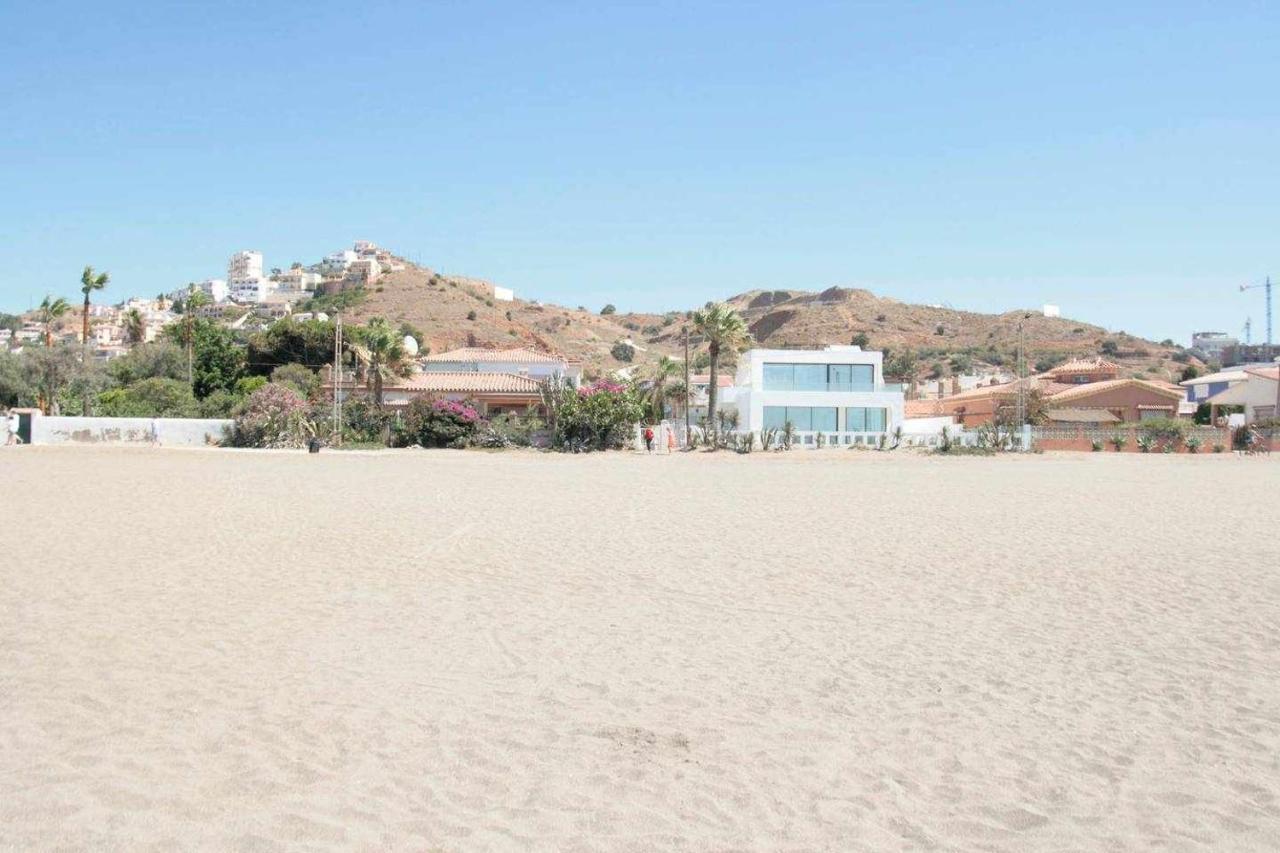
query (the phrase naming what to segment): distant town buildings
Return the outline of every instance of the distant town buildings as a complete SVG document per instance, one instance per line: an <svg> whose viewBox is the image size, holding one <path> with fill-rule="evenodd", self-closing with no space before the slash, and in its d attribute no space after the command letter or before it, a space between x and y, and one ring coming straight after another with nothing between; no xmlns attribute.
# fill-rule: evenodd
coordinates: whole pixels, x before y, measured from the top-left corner
<svg viewBox="0 0 1280 853"><path fill-rule="evenodd" d="M1225 349L1232 347L1236 347L1239 343L1238 339L1223 332L1209 331L1192 333L1191 348L1200 352L1209 360L1221 362Z"/></svg>

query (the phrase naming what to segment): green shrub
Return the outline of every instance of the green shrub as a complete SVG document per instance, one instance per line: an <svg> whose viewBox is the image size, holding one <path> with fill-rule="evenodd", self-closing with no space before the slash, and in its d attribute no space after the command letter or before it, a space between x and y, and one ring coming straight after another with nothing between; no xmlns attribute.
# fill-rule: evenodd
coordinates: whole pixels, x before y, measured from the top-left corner
<svg viewBox="0 0 1280 853"><path fill-rule="evenodd" d="M1185 444L1188 452L1193 454L1197 453L1203 442L1198 436L1192 436L1186 440Z"/></svg>
<svg viewBox="0 0 1280 853"><path fill-rule="evenodd" d="M1095 439L1091 443L1091 448L1093 452L1100 452L1104 449L1104 444L1101 440Z"/></svg>
<svg viewBox="0 0 1280 853"><path fill-rule="evenodd" d="M99 395L96 408L97 413L102 416L112 417L178 418L193 417L198 414L197 403L186 382L169 378L155 377L135 382L125 387L108 390Z"/></svg>
<svg viewBox="0 0 1280 853"><path fill-rule="evenodd" d="M268 384L253 392L239 408L230 436L232 446L263 448L286 447L302 447L315 433L315 426L309 415L305 401L292 389L282 385Z"/></svg>
<svg viewBox="0 0 1280 853"><path fill-rule="evenodd" d="M633 360L635 353L635 348L631 345L624 341L619 341L613 345L610 352L617 361L629 363Z"/></svg>
<svg viewBox="0 0 1280 853"><path fill-rule="evenodd" d="M1154 445L1154 440L1148 435L1139 435L1137 439L1137 445L1142 453L1149 453Z"/></svg>
<svg viewBox="0 0 1280 853"><path fill-rule="evenodd" d="M305 399L313 399L319 392L321 383L317 373L304 365L296 363L292 363L276 367L271 373L270 378L271 382L288 386L292 388Z"/></svg>
<svg viewBox="0 0 1280 853"><path fill-rule="evenodd" d="M394 432L394 441L397 446L409 446L462 448L467 446L483 425L481 416L473 406L465 402L441 399L417 398L410 403Z"/></svg>
<svg viewBox="0 0 1280 853"><path fill-rule="evenodd" d="M1114 447L1116 452L1121 452L1127 444L1128 440L1127 436L1121 433L1117 433L1110 438L1110 442Z"/></svg>
<svg viewBox="0 0 1280 853"><path fill-rule="evenodd" d="M1225 453L1226 447L1222 442L1215 442L1212 447L1213 453Z"/></svg>

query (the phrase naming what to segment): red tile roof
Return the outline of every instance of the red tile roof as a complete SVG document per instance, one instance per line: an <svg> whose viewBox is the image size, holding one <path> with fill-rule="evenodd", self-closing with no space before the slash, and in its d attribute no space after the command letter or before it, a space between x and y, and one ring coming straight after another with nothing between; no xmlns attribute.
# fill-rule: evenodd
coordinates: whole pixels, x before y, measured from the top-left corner
<svg viewBox="0 0 1280 853"><path fill-rule="evenodd" d="M1131 379L1119 379L1075 385L1066 390L1049 396L1047 400L1055 405L1065 401L1086 397L1105 391L1135 385L1142 387L1175 400L1180 400L1183 396L1181 389L1142 380L1129 378Z"/></svg>
<svg viewBox="0 0 1280 853"><path fill-rule="evenodd" d="M1052 368L1047 372L1051 375L1065 373L1116 372L1120 371L1120 366L1099 357L1090 359L1084 358L1078 358L1070 360L1061 365Z"/></svg>
<svg viewBox="0 0 1280 853"><path fill-rule="evenodd" d="M690 385L709 385L710 381L710 374L691 374L690 379ZM717 388L732 387L734 383L733 377L728 375L717 375Z"/></svg>
<svg viewBox="0 0 1280 853"><path fill-rule="evenodd" d="M515 393L536 395L540 393L541 383L527 376L507 373L453 372L439 372L429 371L415 374L387 385L388 390L433 392L474 393Z"/></svg>
<svg viewBox="0 0 1280 853"><path fill-rule="evenodd" d="M554 354L533 351L527 348L493 349L474 347L467 347L439 353L430 354L421 360L431 363L449 362L488 363L500 362L515 363L561 363L566 360Z"/></svg>

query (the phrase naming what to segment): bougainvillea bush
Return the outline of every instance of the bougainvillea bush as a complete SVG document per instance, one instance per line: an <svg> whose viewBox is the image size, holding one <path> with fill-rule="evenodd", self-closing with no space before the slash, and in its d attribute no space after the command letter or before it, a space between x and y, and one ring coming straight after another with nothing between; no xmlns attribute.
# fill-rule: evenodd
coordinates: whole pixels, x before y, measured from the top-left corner
<svg viewBox="0 0 1280 853"><path fill-rule="evenodd" d="M232 446L261 448L302 447L315 433L315 427L308 416L308 403L290 387L275 383L265 385L249 395L236 411L229 442Z"/></svg>
<svg viewBox="0 0 1280 853"><path fill-rule="evenodd" d="M543 395L553 433L553 443L557 448L575 451L616 448L623 445L634 426L643 417L643 404L638 394L629 386L607 380L600 380L577 388L567 383L554 383L547 386Z"/></svg>
<svg viewBox="0 0 1280 853"><path fill-rule="evenodd" d="M483 423L483 419L474 406L462 401L423 398L413 400L406 408L395 434L395 443L399 446L445 447L460 448L468 446Z"/></svg>

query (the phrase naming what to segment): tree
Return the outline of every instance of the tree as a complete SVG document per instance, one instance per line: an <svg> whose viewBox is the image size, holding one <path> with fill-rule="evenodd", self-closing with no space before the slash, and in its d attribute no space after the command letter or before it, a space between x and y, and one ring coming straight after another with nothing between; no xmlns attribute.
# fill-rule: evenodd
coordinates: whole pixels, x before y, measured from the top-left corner
<svg viewBox="0 0 1280 853"><path fill-rule="evenodd" d="M218 390L233 391L238 380L244 375L245 361L245 349L237 344L233 332L205 318L189 318L191 332L187 333L187 323L170 325L162 333L165 340L189 345L191 356L191 385L196 399L203 399Z"/></svg>
<svg viewBox="0 0 1280 853"><path fill-rule="evenodd" d="M249 337L247 350L248 372L257 375L268 376L279 367L294 364L314 369L331 363L334 355L334 323L330 321L284 318L272 324L265 330Z"/></svg>
<svg viewBox="0 0 1280 853"><path fill-rule="evenodd" d="M87 350L89 337L89 311L91 294L95 291L104 289L110 280L108 272L96 273L92 266L86 266L82 272L81 281L81 291L84 297L83 304L82 331L82 341Z"/></svg>
<svg viewBox="0 0 1280 853"><path fill-rule="evenodd" d="M733 355L751 341L751 335L743 318L734 309L723 303L716 303L693 312L692 321L694 330L707 341L709 361L708 408L708 422L712 430L716 429L717 385L718 368L722 355ZM717 443L713 440L710 447L714 450Z"/></svg>
<svg viewBox="0 0 1280 853"><path fill-rule="evenodd" d="M616 307L612 304L607 304L601 309L600 314L603 316L611 315L616 313Z"/></svg>
<svg viewBox="0 0 1280 853"><path fill-rule="evenodd" d="M859 347L863 349L867 349L869 345L869 337L866 333L860 332L853 335L851 339L851 345Z"/></svg>
<svg viewBox="0 0 1280 853"><path fill-rule="evenodd" d="M1200 374L1198 369L1193 365L1189 365L1181 372L1181 381L1185 381L1197 378Z"/></svg>
<svg viewBox="0 0 1280 853"><path fill-rule="evenodd" d="M186 379L186 361L184 352L177 345L165 340L156 342L139 344L130 349L125 355L111 360L108 364L107 369L113 381L120 386L126 386L145 379L155 378Z"/></svg>
<svg viewBox="0 0 1280 853"><path fill-rule="evenodd" d="M122 388L115 388L104 392L98 396L98 409L101 414L110 417L194 417L197 413L197 404L188 385L179 379L167 378L148 378Z"/></svg>
<svg viewBox="0 0 1280 853"><path fill-rule="evenodd" d="M123 327L126 339L133 346L145 342L147 326L145 316L136 308L131 308L123 315Z"/></svg>
<svg viewBox="0 0 1280 853"><path fill-rule="evenodd" d="M25 356L0 351L0 408L9 408L21 405L29 405L34 401L35 393L25 369Z"/></svg>
<svg viewBox="0 0 1280 853"><path fill-rule="evenodd" d="M352 350L360 362L365 366L366 378L372 391L376 405L381 408L383 404L383 382L404 372L408 366L402 339L384 318L377 317L370 320L366 327L354 329Z"/></svg>
<svg viewBox="0 0 1280 853"><path fill-rule="evenodd" d="M618 341L612 346L610 351L613 358L621 362L628 363L633 360L635 353L635 347L626 341Z"/></svg>
<svg viewBox="0 0 1280 853"><path fill-rule="evenodd" d="M56 298L46 295L37 309L37 319L42 324L44 331L44 343L46 348L52 348L53 325L70 310L70 305L66 300L60 297Z"/></svg>
<svg viewBox="0 0 1280 853"><path fill-rule="evenodd" d="M1106 355L1113 356L1117 355L1119 351L1118 344L1113 340L1106 340L1101 344L1100 349L1101 353Z"/></svg>
<svg viewBox="0 0 1280 853"><path fill-rule="evenodd" d="M184 342L187 350L188 364L188 381L192 386L194 392L193 359L194 361L194 316L197 309L208 302L208 298L200 288L199 290L194 283L188 285L187 296L183 303L184 329Z"/></svg>
<svg viewBox="0 0 1280 853"><path fill-rule="evenodd" d="M663 355L655 367L649 390L648 401L652 421L660 421L664 416L665 400L672 395L673 387L672 381L683 373L683 365L671 357Z"/></svg>
<svg viewBox="0 0 1280 853"><path fill-rule="evenodd" d="M310 399L316 395L320 388L320 381L316 372L301 364L294 363L276 367L271 373L269 382L290 387L305 399Z"/></svg>
<svg viewBox="0 0 1280 853"><path fill-rule="evenodd" d="M74 348L63 346L24 350L24 373L27 384L34 389L37 405L45 415L56 415L60 411L59 396L68 385L79 368L80 360Z"/></svg>

